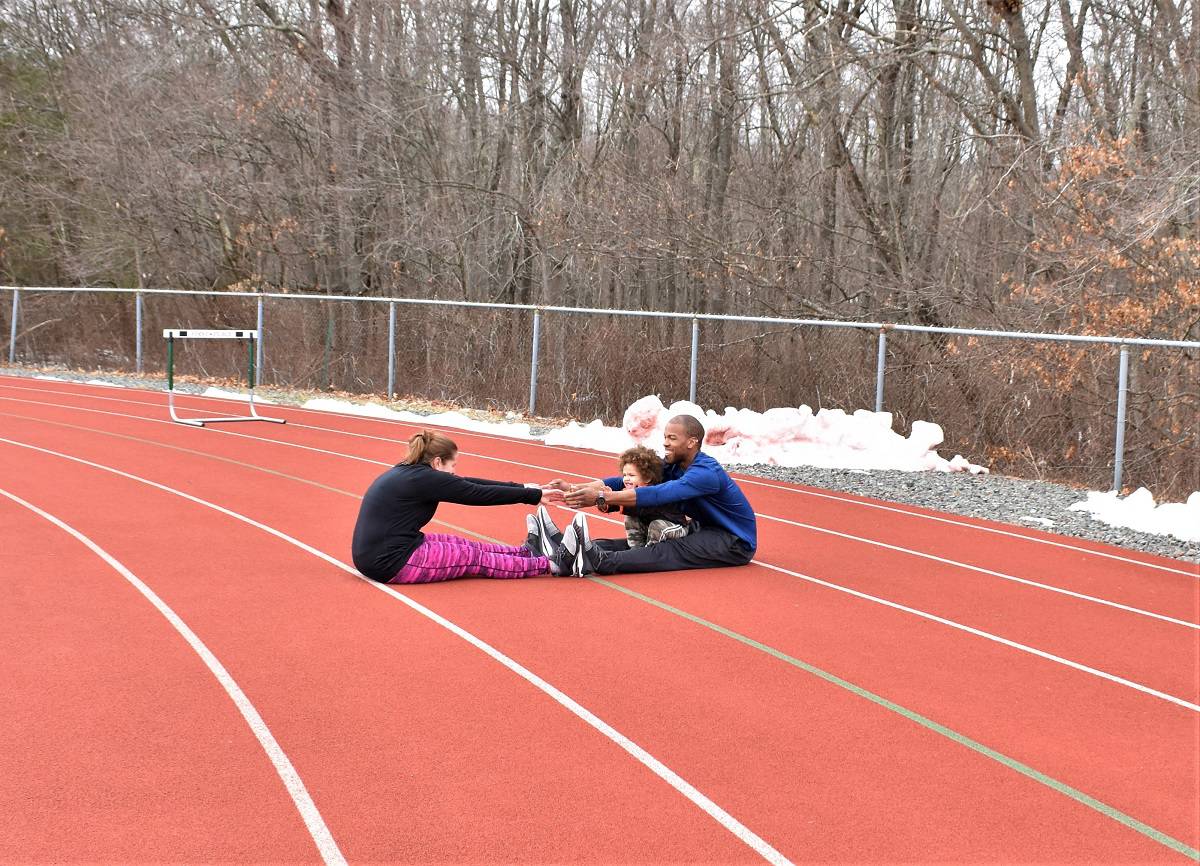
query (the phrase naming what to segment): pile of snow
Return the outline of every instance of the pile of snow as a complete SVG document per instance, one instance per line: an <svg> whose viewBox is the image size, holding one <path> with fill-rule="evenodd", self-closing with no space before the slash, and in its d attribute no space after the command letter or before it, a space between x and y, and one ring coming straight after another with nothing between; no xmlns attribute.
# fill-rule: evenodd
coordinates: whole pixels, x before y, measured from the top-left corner
<svg viewBox="0 0 1200 866"><path fill-rule="evenodd" d="M693 402L679 401L666 408L658 397L651 395L638 400L626 410L621 428L606 427L598 420L586 425L572 423L545 436L546 444L589 448L614 453L639 444L659 450L665 425L674 416L687 414L698 418L706 429L704 451L725 465L762 464L867 470L940 471L968 471L974 474L989 471L957 455L951 460L943 459L935 450L945 439L939 425L916 420L907 438L893 431L891 413L856 410L852 415L838 409L820 409L815 415L808 406L768 409L764 414L747 409L727 408L723 414L703 410Z"/></svg>
<svg viewBox="0 0 1200 866"><path fill-rule="evenodd" d="M1162 535L1171 535L1183 541L1200 542L1200 491L1192 493L1184 503L1170 503L1156 504L1151 492L1145 488L1140 488L1123 499L1115 492L1088 492L1086 500L1070 505L1070 510L1086 512L1096 519L1113 526L1127 528L1137 531Z"/></svg>
<svg viewBox="0 0 1200 866"><path fill-rule="evenodd" d="M236 392L214 387L208 387L199 395L204 397L228 399L248 402L250 398L249 392ZM255 397L255 403L268 404L274 404L275 401L268 400L256 394Z"/></svg>
<svg viewBox="0 0 1200 866"><path fill-rule="evenodd" d="M374 403L360 404L328 398L315 398L305 402L301 408L404 422L409 424L443 426L475 432L525 439L534 439L528 423L487 422L471 418L459 412L448 412L426 415L405 411L396 410Z"/></svg>

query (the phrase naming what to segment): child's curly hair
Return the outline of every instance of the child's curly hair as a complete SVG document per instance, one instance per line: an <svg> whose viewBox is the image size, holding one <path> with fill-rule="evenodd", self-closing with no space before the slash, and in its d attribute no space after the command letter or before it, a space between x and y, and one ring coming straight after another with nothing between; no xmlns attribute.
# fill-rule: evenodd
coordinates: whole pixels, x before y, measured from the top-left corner
<svg viewBox="0 0 1200 866"><path fill-rule="evenodd" d="M632 464L651 486L662 482L663 472L663 466L662 459L652 450L644 446L638 446L627 450L620 455L618 468L622 469L627 464Z"/></svg>

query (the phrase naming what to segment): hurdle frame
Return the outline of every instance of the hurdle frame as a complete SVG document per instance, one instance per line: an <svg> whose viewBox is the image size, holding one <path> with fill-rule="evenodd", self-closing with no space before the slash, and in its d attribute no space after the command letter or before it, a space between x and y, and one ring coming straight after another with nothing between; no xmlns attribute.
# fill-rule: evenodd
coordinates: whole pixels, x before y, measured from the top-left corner
<svg viewBox="0 0 1200 866"><path fill-rule="evenodd" d="M168 408L172 421L189 426L203 427L207 424L249 421L262 421L272 423L286 423L286 419L258 415L254 400L256 381L256 351L259 335L258 329L229 329L225 330L176 328L163 330L163 336L167 342L167 382ZM174 344L176 339L248 339L248 397L249 415L194 418L182 418L177 414L174 402Z"/></svg>

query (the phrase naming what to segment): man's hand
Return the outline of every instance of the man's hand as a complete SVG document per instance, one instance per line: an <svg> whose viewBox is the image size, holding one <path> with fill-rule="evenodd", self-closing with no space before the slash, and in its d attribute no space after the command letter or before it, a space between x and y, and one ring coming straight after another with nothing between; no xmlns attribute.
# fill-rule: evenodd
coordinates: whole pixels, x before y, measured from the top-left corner
<svg viewBox="0 0 1200 866"><path fill-rule="evenodd" d="M563 492L570 490L572 485L561 479L554 479L542 485L543 491L555 490Z"/></svg>
<svg viewBox="0 0 1200 866"><path fill-rule="evenodd" d="M564 497L567 505L574 508L582 508L594 506L596 504L598 489L591 485L578 485L567 490Z"/></svg>
<svg viewBox="0 0 1200 866"><path fill-rule="evenodd" d="M555 503L564 501L565 492L559 488L549 485L545 485L540 488L542 491L542 501L545 502Z"/></svg>

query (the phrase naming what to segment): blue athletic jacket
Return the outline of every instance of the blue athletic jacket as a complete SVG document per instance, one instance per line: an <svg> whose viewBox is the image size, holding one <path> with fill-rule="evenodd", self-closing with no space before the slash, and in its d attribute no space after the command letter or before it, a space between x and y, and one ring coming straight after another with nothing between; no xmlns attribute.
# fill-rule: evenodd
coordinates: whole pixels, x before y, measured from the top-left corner
<svg viewBox="0 0 1200 866"><path fill-rule="evenodd" d="M757 546L756 519L750 504L737 484L714 458L701 452L686 470L682 470L675 464L665 463L663 483L636 489L636 501L638 509L674 505L696 521L703 527L718 527L729 532L745 542L753 552ZM623 490L623 479L619 476L604 478L604 483L615 491Z"/></svg>

